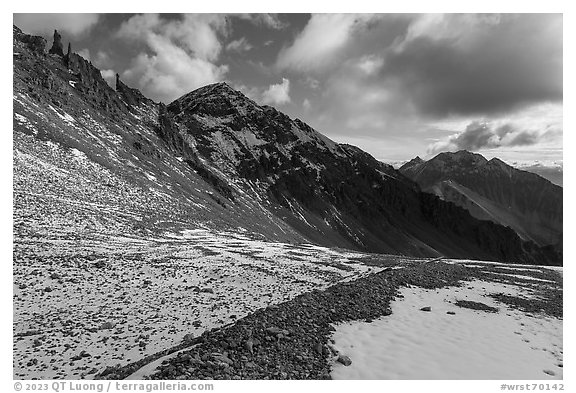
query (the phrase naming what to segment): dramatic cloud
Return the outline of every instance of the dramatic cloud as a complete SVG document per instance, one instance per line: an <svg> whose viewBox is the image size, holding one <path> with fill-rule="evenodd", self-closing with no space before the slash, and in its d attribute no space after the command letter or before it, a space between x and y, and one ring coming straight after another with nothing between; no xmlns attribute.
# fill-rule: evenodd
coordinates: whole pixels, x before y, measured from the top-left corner
<svg viewBox="0 0 576 393"><path fill-rule="evenodd" d="M147 39L151 36L158 35L178 45L189 52L194 56L206 60L213 60L217 58L220 53L222 46L218 37L218 33L224 33L226 29L226 18L218 14L185 14L178 20L170 20L161 18L158 14L144 14L135 16L123 23L118 33L119 37L137 40Z"/></svg>
<svg viewBox="0 0 576 393"><path fill-rule="evenodd" d="M226 50L229 51L239 52L238 53L249 51L254 47L245 39L247 38L243 37L239 39L237 39L232 41L226 45Z"/></svg>
<svg viewBox="0 0 576 393"><path fill-rule="evenodd" d="M265 104L274 104L278 105L287 103L291 101L289 94L290 88L290 83L288 79L282 78L282 83L270 85L268 89L262 94L262 102Z"/></svg>
<svg viewBox="0 0 576 393"><path fill-rule="evenodd" d="M86 13L74 14L68 14L14 14L13 17L14 24L26 32L33 34L50 35L55 29L61 32L64 32L74 36L77 36L88 31L99 21L99 14L90 14Z"/></svg>
<svg viewBox="0 0 576 393"><path fill-rule="evenodd" d="M558 15L536 15L506 15L497 17L477 15L458 15L426 16L412 23L405 39L386 54L384 67L381 72L381 79L393 79L398 81L398 96L413 104L424 115L440 117L450 115L482 115L511 111L533 103L547 101L561 101L563 92L562 67L562 17Z"/></svg>
<svg viewBox="0 0 576 393"><path fill-rule="evenodd" d="M511 124L505 124L495 127L483 122L476 121L469 124L463 132L450 136L448 139L431 144L428 149L429 153L435 153L443 151L455 151L462 150L477 151L481 149L489 149L505 147L528 146L550 141L561 137L562 130L554 127L549 127L542 130L532 130L521 129Z"/></svg>
<svg viewBox="0 0 576 393"><path fill-rule="evenodd" d="M287 78L282 78L282 82L277 84L272 84L265 88L260 88L239 83L232 83L233 88L240 91L249 98L260 104L281 105L291 102L290 91L290 82Z"/></svg>
<svg viewBox="0 0 576 393"><path fill-rule="evenodd" d="M135 82L145 95L157 100L168 102L194 89L210 83L222 80L228 70L227 65L220 65L214 64L222 49L218 34L225 34L226 28L226 21L224 16L203 14L187 15L178 20L166 20L155 14L146 14L132 17L122 24L117 34L119 38L145 44L147 51L139 54L132 62L131 67L123 73L123 77L130 81Z"/></svg>
<svg viewBox="0 0 576 393"><path fill-rule="evenodd" d="M113 61L107 53L103 51L99 50L94 57L95 58L91 61L98 67L102 68L106 67L110 67L113 62Z"/></svg>
<svg viewBox="0 0 576 393"><path fill-rule="evenodd" d="M315 110L307 112L303 106L299 115L319 130L339 140L352 137L371 151L377 150L376 143L384 146L380 151L393 157L401 157L407 146L423 155L432 141L441 141L437 147L450 149L495 146L500 150L509 146L539 149L543 140L552 145L551 133L543 135L548 126L560 133L562 128L563 64L562 15L537 14L471 15L454 14L444 15L331 15L314 15L290 43L280 51L276 59L276 68L296 81L292 94L295 101L308 100ZM468 134L449 140L445 136L463 129L475 119L486 119L491 125L489 135L480 134L477 141L467 141ZM504 124L513 124L514 130L501 135L493 133ZM460 123L457 128L433 127L438 122ZM316 81L314 90L306 81L311 78ZM547 109L536 117L535 107ZM556 138L555 147L561 146L561 139ZM549 112L559 116L551 118Z"/></svg>
<svg viewBox="0 0 576 393"><path fill-rule="evenodd" d="M281 69L289 68L301 71L310 71L321 70L334 65L334 61L350 41L355 29L377 18L375 15L333 14L314 14L304 29L296 38L293 44L280 52L277 63Z"/></svg>
<svg viewBox="0 0 576 393"><path fill-rule="evenodd" d="M274 14L266 13L262 13L258 14L241 14L235 15L242 19L248 20L257 25L261 25L272 29L279 30L286 28L288 25L287 23L283 22L279 19L278 15Z"/></svg>

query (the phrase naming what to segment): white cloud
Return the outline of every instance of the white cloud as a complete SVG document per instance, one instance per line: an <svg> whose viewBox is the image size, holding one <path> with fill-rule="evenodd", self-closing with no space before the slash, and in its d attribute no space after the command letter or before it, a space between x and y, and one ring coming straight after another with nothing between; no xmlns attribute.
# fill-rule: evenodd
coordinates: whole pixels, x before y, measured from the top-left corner
<svg viewBox="0 0 576 393"><path fill-rule="evenodd" d="M109 55L105 52L101 50L97 52L93 62L97 67L110 67L110 66L112 62Z"/></svg>
<svg viewBox="0 0 576 393"><path fill-rule="evenodd" d="M302 105L305 111L306 111L310 110L311 106L311 104L309 100L309 99L305 98L302 104Z"/></svg>
<svg viewBox="0 0 576 393"><path fill-rule="evenodd" d="M367 75L373 75L382 68L384 64L384 60L382 57L374 55L367 55L358 60L357 66L360 70Z"/></svg>
<svg viewBox="0 0 576 393"><path fill-rule="evenodd" d="M226 45L226 50L230 51L234 51L239 53L251 50L254 47L245 39L247 38L243 37L242 38L235 40L232 41Z"/></svg>
<svg viewBox="0 0 576 393"><path fill-rule="evenodd" d="M546 144L550 142L554 143L561 142L562 134L562 129L554 126L549 126L539 129L534 128L530 129L519 127L517 124L509 123L500 124L492 122L473 121L462 132L452 135L445 139L436 142L429 145L428 149L428 153L435 153L443 151L453 151L462 150L477 151L485 149L492 149L504 147L530 146Z"/></svg>
<svg viewBox="0 0 576 393"><path fill-rule="evenodd" d="M117 34L119 38L144 43L149 51L140 54L132 62L131 67L122 74L125 79L136 83L143 93L153 99L168 102L194 89L223 79L228 70L227 65L218 65L214 62L218 59L222 49L218 34L226 35L226 24L225 17L221 15L195 14L183 16L181 20L165 20L154 14L146 14L132 17L122 25Z"/></svg>
<svg viewBox="0 0 576 393"><path fill-rule="evenodd" d="M156 14L143 14L131 17L128 21L124 22L118 32L119 37L137 40L144 40L151 35L159 35L168 39L192 54L196 57L207 60L213 60L217 58L222 48L221 44L218 37L218 33L226 33L226 20L223 15L215 14L184 14L180 20L167 20L162 18Z"/></svg>
<svg viewBox="0 0 576 393"><path fill-rule="evenodd" d="M52 13L40 14L13 14L13 23L26 33L33 34L50 35L55 29L62 33L66 33L73 36L77 36L91 29L99 21L99 14L90 14L86 13L74 14L70 13L66 14L56 14Z"/></svg>
<svg viewBox="0 0 576 393"><path fill-rule="evenodd" d="M481 30L489 29L493 26L499 24L501 19L500 15L478 14L423 14L416 17L410 25L404 40L398 42L397 49L402 49L407 42L423 37L434 40L449 40L456 43L470 39Z"/></svg>
<svg viewBox="0 0 576 393"><path fill-rule="evenodd" d="M277 64L281 69L288 68L303 71L321 70L334 63L340 52L346 47L350 40L355 29L378 17L374 15L336 14L314 14L311 18L303 30L296 38L293 44L287 48L283 48L278 57Z"/></svg>
<svg viewBox="0 0 576 393"><path fill-rule="evenodd" d="M266 104L274 104L278 105L287 103L291 101L289 94L290 87L290 83L288 79L282 78L282 83L270 85L266 91L262 95L262 102Z"/></svg>

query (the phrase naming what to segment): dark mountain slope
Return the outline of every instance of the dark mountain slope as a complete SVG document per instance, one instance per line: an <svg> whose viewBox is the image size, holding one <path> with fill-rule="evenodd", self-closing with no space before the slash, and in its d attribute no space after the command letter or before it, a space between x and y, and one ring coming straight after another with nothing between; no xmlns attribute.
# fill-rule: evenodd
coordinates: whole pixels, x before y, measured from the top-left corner
<svg viewBox="0 0 576 393"><path fill-rule="evenodd" d="M45 214L47 225L35 223L44 231L60 230L68 234L92 236L100 231L120 233L206 226L227 230L238 227L269 240L294 241L312 241L323 245L418 256L445 256L543 264L560 263L558 256L520 240L512 230L492 223L475 219L464 210L420 191L417 185L400 173L355 147L336 144L298 119L293 120L271 107L259 105L224 83L209 85L185 95L167 106L153 102L117 79L116 90L109 87L94 66L76 54L63 57L57 54L47 55L38 39L24 34L14 28L14 107L15 213L25 222L31 216ZM51 183L47 187L41 169L49 168ZM82 220L77 217L78 205L87 210Z"/></svg>
<svg viewBox="0 0 576 393"><path fill-rule="evenodd" d="M215 163L227 176L259 190L263 198L271 202L270 209L305 236L323 244L338 245L371 251L431 256L441 254L459 257L533 261L539 258L547 262L552 255L540 256L537 248L523 243L511 230L472 218L466 211L421 193L418 186L388 165L382 164L358 148L337 144L323 136L298 119L293 120L273 108L258 105L223 82L198 89L178 99L168 106L169 112L200 156Z"/></svg>
<svg viewBox="0 0 576 393"><path fill-rule="evenodd" d="M418 183L423 190L434 194L445 200L450 201L468 210L474 216L480 219L489 220L512 228L524 239L531 240L541 245L555 245L561 243L563 201L562 188L535 174L516 169L495 158L487 161L482 155L461 151L456 153L442 153L427 162L414 160L407 163L400 168L400 172Z"/></svg>
<svg viewBox="0 0 576 393"><path fill-rule="evenodd" d="M14 133L14 206L15 236L24 237L41 232L51 237L85 237L89 239L97 234L138 234L204 227L220 230L246 230L269 240L301 242L306 240L279 218L275 217L253 197L240 193L232 204L218 192L218 179L209 163L192 167L185 161L198 162L191 150L183 150L186 156L175 154L174 146L186 147L180 138L167 143L162 132L172 125L166 117L166 108L144 97L137 91L119 82L117 91L110 88L92 64L76 54L71 54L69 62L63 56L46 54L44 40L24 34L14 27ZM226 182L226 188L235 188Z"/></svg>

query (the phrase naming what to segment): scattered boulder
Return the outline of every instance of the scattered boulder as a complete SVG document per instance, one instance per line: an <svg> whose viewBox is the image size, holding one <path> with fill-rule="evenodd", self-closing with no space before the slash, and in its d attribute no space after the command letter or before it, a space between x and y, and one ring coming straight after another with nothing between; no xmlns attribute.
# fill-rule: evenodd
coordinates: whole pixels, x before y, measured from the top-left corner
<svg viewBox="0 0 576 393"><path fill-rule="evenodd" d="M108 321L106 322L105 322L100 326L99 330L108 330L114 328L114 324L112 322Z"/></svg>
<svg viewBox="0 0 576 393"><path fill-rule="evenodd" d="M252 354L253 354L253 349L254 343L252 339L251 338L246 341L245 341L244 345L247 350Z"/></svg>
<svg viewBox="0 0 576 393"><path fill-rule="evenodd" d="M233 361L226 356L227 355L217 353L213 353L212 356L213 360L217 362L223 363L228 365L232 365L233 363Z"/></svg>
<svg viewBox="0 0 576 393"><path fill-rule="evenodd" d="M431 306L426 306L424 307L423 307L419 310L427 312L431 312Z"/></svg>
<svg viewBox="0 0 576 393"><path fill-rule="evenodd" d="M98 260L92 265L96 268L100 268L98 269L104 268L108 265L107 264L104 260Z"/></svg>
<svg viewBox="0 0 576 393"><path fill-rule="evenodd" d="M271 335L277 335L282 333L282 330L276 327L268 327L270 328L266 328L266 332Z"/></svg>
<svg viewBox="0 0 576 393"><path fill-rule="evenodd" d="M352 363L351 359L348 356L340 355L337 360L337 361L345 366L350 366Z"/></svg>
<svg viewBox="0 0 576 393"><path fill-rule="evenodd" d="M186 334L183 338L183 342L188 343L192 342L194 339L194 335L190 333Z"/></svg>

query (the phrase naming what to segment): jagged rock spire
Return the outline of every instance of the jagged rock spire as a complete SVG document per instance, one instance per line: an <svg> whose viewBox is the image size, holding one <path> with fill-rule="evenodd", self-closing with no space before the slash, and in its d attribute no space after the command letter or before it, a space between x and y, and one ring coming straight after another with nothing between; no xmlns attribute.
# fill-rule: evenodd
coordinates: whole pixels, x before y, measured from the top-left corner
<svg viewBox="0 0 576 393"><path fill-rule="evenodd" d="M56 55L64 56L63 49L63 45L61 39L62 38L60 34L59 34L57 30L54 30L54 37L53 44L50 50L49 51L50 54L58 54Z"/></svg>
<svg viewBox="0 0 576 393"><path fill-rule="evenodd" d="M67 52L65 57L64 58L65 65L69 68L70 66L71 47L71 44L69 41Z"/></svg>
<svg viewBox="0 0 576 393"><path fill-rule="evenodd" d="M119 88L120 82L121 84L120 80L120 77L118 73L116 73L115 86L115 90L118 90Z"/></svg>

